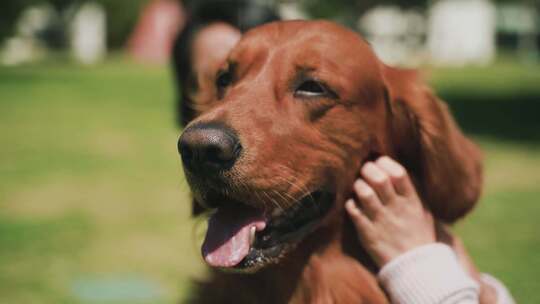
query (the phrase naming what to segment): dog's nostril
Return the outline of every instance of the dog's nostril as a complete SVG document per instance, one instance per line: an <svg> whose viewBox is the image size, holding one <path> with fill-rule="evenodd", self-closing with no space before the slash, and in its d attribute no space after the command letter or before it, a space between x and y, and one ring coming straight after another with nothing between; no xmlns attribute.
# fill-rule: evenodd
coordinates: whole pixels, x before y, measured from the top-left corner
<svg viewBox="0 0 540 304"><path fill-rule="evenodd" d="M225 161L229 161L232 159L231 155L228 151L227 147L213 146L209 146L207 150L206 149L207 157L207 161L212 163L216 163L218 164Z"/></svg>

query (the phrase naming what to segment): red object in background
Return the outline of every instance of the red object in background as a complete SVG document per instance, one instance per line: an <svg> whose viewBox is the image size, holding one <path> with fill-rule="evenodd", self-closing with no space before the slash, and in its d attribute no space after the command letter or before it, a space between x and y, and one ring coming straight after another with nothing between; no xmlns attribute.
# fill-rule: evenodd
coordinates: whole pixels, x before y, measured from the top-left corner
<svg viewBox="0 0 540 304"><path fill-rule="evenodd" d="M160 64L167 63L170 57L176 35L182 28L185 22L185 16L183 8L179 1L171 0L151 0L147 6L143 9L138 22L128 42L128 47L130 54L140 62Z"/></svg>

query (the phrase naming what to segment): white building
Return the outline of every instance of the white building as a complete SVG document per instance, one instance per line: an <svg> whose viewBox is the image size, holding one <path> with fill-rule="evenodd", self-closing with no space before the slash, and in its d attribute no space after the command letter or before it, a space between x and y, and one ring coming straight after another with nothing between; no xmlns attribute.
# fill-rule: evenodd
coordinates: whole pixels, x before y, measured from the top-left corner
<svg viewBox="0 0 540 304"><path fill-rule="evenodd" d="M102 6L96 3L89 2L82 5L76 12L70 27L70 43L73 54L76 60L84 64L93 64L98 62L104 58L106 54L106 17L105 12Z"/></svg>
<svg viewBox="0 0 540 304"><path fill-rule="evenodd" d="M496 53L496 8L494 4L487 0L442 0L435 3L429 10L429 17L427 39L427 44L432 62L436 64L460 66L467 65L483 65L488 64L494 60Z"/></svg>
<svg viewBox="0 0 540 304"><path fill-rule="evenodd" d="M404 10L394 6L379 6L369 11L359 19L358 26L372 45L378 56L386 63L411 66L427 63L448 66L479 65L490 64L496 57L496 43L497 17L495 5L488 0L438 0L425 12L412 10Z"/></svg>
<svg viewBox="0 0 540 304"><path fill-rule="evenodd" d="M357 24L359 28L370 42L379 58L388 64L410 65L414 66L422 62L424 58L424 41L426 21L421 12L413 10L403 10L395 6L379 6L371 10L361 17Z"/></svg>

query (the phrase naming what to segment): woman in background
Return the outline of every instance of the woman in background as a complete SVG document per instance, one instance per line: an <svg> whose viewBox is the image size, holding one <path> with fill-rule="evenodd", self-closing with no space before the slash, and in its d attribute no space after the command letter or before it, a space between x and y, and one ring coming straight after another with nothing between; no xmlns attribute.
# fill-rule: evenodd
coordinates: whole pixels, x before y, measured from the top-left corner
<svg viewBox="0 0 540 304"><path fill-rule="evenodd" d="M218 66L226 57L229 51L236 43L244 32L254 27L270 22L280 20L273 6L262 4L258 1L248 0L197 0L184 2L188 17L186 25L175 41L173 52L173 66L176 78L177 94L177 122L183 127L193 119L197 109L204 109L204 104L214 95L214 88L205 86L213 85L215 76Z"/></svg>

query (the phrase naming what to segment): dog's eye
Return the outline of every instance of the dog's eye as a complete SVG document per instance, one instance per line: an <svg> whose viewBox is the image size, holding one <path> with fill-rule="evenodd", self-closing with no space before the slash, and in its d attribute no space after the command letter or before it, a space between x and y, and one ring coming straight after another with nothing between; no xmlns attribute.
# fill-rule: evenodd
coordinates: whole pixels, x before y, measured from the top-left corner
<svg viewBox="0 0 540 304"><path fill-rule="evenodd" d="M228 86L232 83L232 74L228 71L223 71L219 73L216 79L216 86L220 89L226 88Z"/></svg>
<svg viewBox="0 0 540 304"><path fill-rule="evenodd" d="M319 96L326 95L328 92L325 86L322 84L314 80L308 80L304 82L296 89L295 94L296 95L304 97L314 97Z"/></svg>

